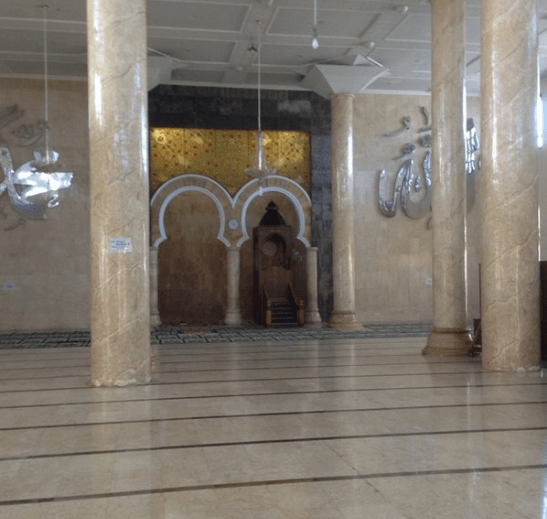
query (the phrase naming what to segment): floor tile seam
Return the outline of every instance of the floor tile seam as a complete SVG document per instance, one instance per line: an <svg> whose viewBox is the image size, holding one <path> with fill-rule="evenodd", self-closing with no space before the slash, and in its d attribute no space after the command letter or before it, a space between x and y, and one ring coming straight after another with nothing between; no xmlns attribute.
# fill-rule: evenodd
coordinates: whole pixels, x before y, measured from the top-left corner
<svg viewBox="0 0 547 519"><path fill-rule="evenodd" d="M5 371L10 372L18 371L35 370L39 370L48 369L52 370L59 369L77 369L81 368L88 369L90 368L90 363L85 365L65 366L57 366L53 367L45 366L21 367L4 367L0 368L0 373Z"/></svg>
<svg viewBox="0 0 547 519"><path fill-rule="evenodd" d="M439 362L429 363L425 362L401 363L379 363L373 364L367 363L357 364L353 363L343 364L305 365L250 367L241 368L239 367L233 368L201 369L162 371L161 368L174 364L184 364L184 362L164 363L160 362L157 367L152 370L153 373L198 373L209 372L213 373L228 372L232 372L235 368L238 371L254 371L281 370L316 369L348 368L375 367L414 366L428 366L432 365L437 366L453 366L459 364L463 364L467 366L474 366L481 372L483 371L481 366L477 364L468 362ZM0 372L5 371L11 372L18 371L43 371L44 369L53 370L69 370L75 368L85 368L89 369L90 365L85 366L63 367L46 367L0 368ZM35 378L53 378L50 376L46 377L32 377ZM3 380L12 380L10 379L0 379ZM72 375L75 376L83 376L81 375ZM61 375L66 377L67 375Z"/></svg>
<svg viewBox="0 0 547 519"><path fill-rule="evenodd" d="M177 399L201 399L242 397L295 395L356 392L387 391L435 390L442 389L474 388L505 387L525 387L542 386L547 385L547 381L540 382L519 383L487 384L474 384L439 386L382 387L349 389L313 390L304 391L276 392L225 394L191 395L192 396L177 397ZM90 391L94 391L98 389L118 389L116 388L100 388L89 386L84 387L80 386L72 387L50 388L25 389L19 390L0 390L0 394L11 394L56 392L61 391L76 391L81 390ZM153 383L137 387L154 387L171 386L181 384L178 382L165 382L163 383Z"/></svg>
<svg viewBox="0 0 547 519"><path fill-rule="evenodd" d="M543 431L547 430L547 426L527 427L480 429L437 431L419 431L395 433L361 434L329 436L319 436L299 438L286 438L263 440L254 440L231 442L198 443L147 447L138 447L126 449L109 449L93 451L87 451L44 454L33 454L17 457L0 457L0 463L11 461L62 458L75 458L84 456L117 455L145 452L159 452L180 450L225 448L238 447L268 445L294 444L364 440L399 438L450 436L482 434L486 435L494 433L521 433Z"/></svg>
<svg viewBox="0 0 547 519"><path fill-rule="evenodd" d="M420 471L403 472L356 474L350 474L346 475L305 477L289 479L246 481L226 483L216 483L157 488L149 488L105 493L74 495L42 497L23 499L0 500L0 507L79 501L95 499L102 499L189 492L196 491L209 491L271 486L288 486L292 485L352 481L362 481L378 479L460 475L498 473L505 472L543 470L547 469L547 464L487 467L473 467L458 469L447 469Z"/></svg>
<svg viewBox="0 0 547 519"><path fill-rule="evenodd" d="M333 355L332 347L318 352L316 348L310 348L308 352L301 349L290 349L274 351L261 349L251 350L242 352L237 350L232 352L226 351L214 351L209 353L201 351L195 353L181 352L175 355L189 358L202 356L205 357L212 357L224 355L232 357L233 356L254 356L258 355L263 356L267 355L277 359L274 355L283 354L290 354L287 358L291 359L296 358L309 358L310 354L320 358L345 358L368 357L380 356L385 357L412 356L416 357L420 355L423 347L413 347L398 348L397 351L405 350L404 355L389 353L390 350L384 349L381 351L367 351L368 349L362 349L356 354L352 354L350 350L335 350L337 355ZM339 352L347 355L338 355ZM158 356L162 356L161 350ZM323 353L323 355L318 355L318 353ZM170 356L176 356L171 354Z"/></svg>
<svg viewBox="0 0 547 519"><path fill-rule="evenodd" d="M304 355L281 357L270 357L266 358L265 352L257 352L256 355L260 355L260 359L248 358L235 358L231 354L224 357L221 356L215 359L214 362L228 362L246 363L260 361L276 362L281 361L308 360L311 354L315 357L322 360L337 359L352 359L359 358L363 359L378 358L383 358L388 359L398 357L418 357L419 352L409 352L404 355L386 355L382 354L366 355L334 355L328 356L314 355L314 352L309 352L309 355ZM86 368L91 364L59 366L57 365L50 367L50 364L57 363L56 359L48 359L39 366L26 367L28 366L18 367L3 366L0 371L9 370L38 369L44 368L48 369L61 368ZM210 358L199 360L192 359L190 360L170 361L167 364L191 364L212 362ZM469 362L477 362L474 357L469 357ZM404 364L401 362L393 363L385 362L386 365L395 364ZM216 357L216 354L211 354L210 357ZM161 365L161 353L159 357Z"/></svg>
<svg viewBox="0 0 547 519"><path fill-rule="evenodd" d="M296 357L261 358L255 359L250 358L236 359L232 357L212 359L192 360L170 361L167 364L182 364L187 365L213 363L223 363L227 362L236 363L240 365L258 362L303 361L308 360L310 356L300 356ZM415 358L419 356L415 352L414 354L402 355L369 355L347 356L340 356L318 357L319 359L324 361L329 360L341 360L357 358L362 359L375 359L379 358L383 359L387 359L399 357L408 357ZM469 357L468 359L469 363L475 363L479 364L479 358L475 357ZM384 362L385 365L396 364L403 364L405 363L398 360L397 362ZM159 360L161 365L161 357L160 355Z"/></svg>
<svg viewBox="0 0 547 519"><path fill-rule="evenodd" d="M301 416L335 414L360 414L382 412L421 411L439 409L449 409L468 408L514 406L545 405L547 401L533 401L529 402L502 402L467 404L447 404L410 406L366 408L326 409L321 409L290 411L280 411L232 414L179 416L169 417L90 422L45 424L0 428L0 432L30 430L65 429L74 428L115 426L133 424L145 424L209 420L233 420L261 418L269 418L285 416ZM51 405L55 407L62 407L59 405ZM79 405L77 404L62 404L66 405Z"/></svg>
<svg viewBox="0 0 547 519"><path fill-rule="evenodd" d="M416 409L425 409L471 407L497 406L530 405L540 405L547 404L547 400L539 400L537 401L509 402L486 402L476 403L448 404L421 405L373 408L349 408L306 411L293 411L269 413L249 413L230 415L221 415L188 417L183 419L218 418L223 418L253 416L286 415L297 414L324 413L353 412ZM111 404L115 405L133 403L145 403L152 402L160 404L162 401L169 402L185 398L183 397L155 397L144 399L112 400L98 400L78 402L65 402L42 404L16 405L0 406L0 410L15 409L38 409L48 407L62 407L73 406L96 405L98 404L102 406Z"/></svg>
<svg viewBox="0 0 547 519"><path fill-rule="evenodd" d="M431 376L456 375L482 374L486 374L481 371L461 371L459 372L433 372L411 373L362 374L350 375L325 375L321 376L268 378L230 379L214 380L216 379L205 380L183 381L176 382L183 385L198 384L235 383L260 382L283 381L318 380L343 379L376 378L385 377L390 377ZM0 378L0 384L33 380L52 380L50 379L60 380L72 378L85 378L89 379L89 375L65 375L37 377L8 378L6 379ZM165 375L166 372L157 372L156 370L155 374L159 376ZM178 374L179 372L175 371L167 373ZM230 372L230 370L225 371Z"/></svg>
<svg viewBox="0 0 547 519"><path fill-rule="evenodd" d="M343 367L382 366L400 366L417 365L433 366L442 365L449 366L462 364L469 365L480 364L470 360L450 361L450 359L435 361L420 356L420 360L416 362L398 362L394 363L390 362L370 364L371 363L364 363L326 364L310 364L299 366L289 365L291 366L286 366L272 367L268 366L253 368L237 368L242 371L252 369L279 369L283 368L287 369L310 368ZM159 366L168 366L172 365L185 364L184 362L172 361L165 361L163 357L159 356ZM226 368L222 369L214 369L192 370L190 371L228 371L234 368ZM204 364L208 365L211 363L204 361ZM270 362L267 358L264 362ZM236 360L233 364L237 364Z"/></svg>
<svg viewBox="0 0 547 519"><path fill-rule="evenodd" d="M166 345L153 345L158 351L160 355L175 356L194 356L201 355L212 356L218 354L243 354L241 355L260 353L310 353L323 352L327 353L332 351L349 352L354 351L380 353L388 352L413 351L420 350L427 341L420 341L415 344L406 344L403 346L372 345L368 344L358 345L352 344L350 347L347 342L335 345L315 344L306 344L305 347L297 343L287 342L287 345L282 348L273 349L270 345L256 345L252 348L244 348L242 344L237 345L232 348L210 348L204 347L197 349L189 349L188 344L182 345L175 345L176 347L171 348Z"/></svg>

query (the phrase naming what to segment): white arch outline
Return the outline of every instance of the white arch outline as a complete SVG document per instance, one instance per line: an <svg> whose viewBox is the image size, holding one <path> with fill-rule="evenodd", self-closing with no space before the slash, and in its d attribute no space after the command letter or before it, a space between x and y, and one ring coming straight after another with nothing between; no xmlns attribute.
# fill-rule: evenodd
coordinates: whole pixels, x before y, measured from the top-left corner
<svg viewBox="0 0 547 519"><path fill-rule="evenodd" d="M225 226L225 216L224 209L219 199L210 191L202 187L193 185L189 185L178 188L169 194L162 203L160 209L158 217L159 223L160 236L154 243L154 247L158 248L160 244L167 239L164 222L164 218L167 207L172 200L178 195L188 191L197 191L209 197L215 204L219 212L219 216L220 224L217 239L223 243L227 247L231 246L230 242L225 238L223 234Z"/></svg>
<svg viewBox="0 0 547 519"><path fill-rule="evenodd" d="M237 242L237 247L239 248L246 241L250 238L246 226L246 214L250 204L254 198L268 192L276 192L285 195L292 203L296 210L298 218L299 226L298 235L295 237L302 242L306 248L310 247L309 241L305 238L303 234L305 230L305 217L303 208L299 201L293 193L284 188L276 186L263 187L265 188L260 187L247 198L243 206L241 214L241 222L243 235ZM296 182L292 182L305 193L307 198L309 199L307 194ZM286 180L291 180L284 177L280 177ZM259 180L255 179L257 183ZM250 181L247 185L251 183Z"/></svg>
<svg viewBox="0 0 547 519"><path fill-rule="evenodd" d="M166 181L160 185L154 193L151 199L150 206L152 207L156 199L160 196L162 192L166 189L173 183L178 183L187 179L190 179L198 181L212 184L219 189L230 203L232 208L234 207L234 200L230 194L223 185L211 178L203 175L193 173L184 174L178 175Z"/></svg>

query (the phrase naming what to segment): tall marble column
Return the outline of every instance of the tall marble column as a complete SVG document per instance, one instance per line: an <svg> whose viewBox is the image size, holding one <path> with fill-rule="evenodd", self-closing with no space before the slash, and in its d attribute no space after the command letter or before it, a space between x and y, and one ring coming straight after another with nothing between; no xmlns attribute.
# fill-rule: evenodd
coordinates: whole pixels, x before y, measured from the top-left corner
<svg viewBox="0 0 547 519"><path fill-rule="evenodd" d="M228 247L227 252L227 310L225 318L225 324L227 325L236 326L242 324L242 319L240 309L239 291L240 273L240 248L234 247Z"/></svg>
<svg viewBox="0 0 547 519"><path fill-rule="evenodd" d="M484 368L494 370L536 369L540 363L538 232L538 165L536 105L538 101L538 41L536 0L482 0L481 19L481 162L482 238L481 277L482 361Z"/></svg>
<svg viewBox="0 0 547 519"><path fill-rule="evenodd" d="M350 329L357 328L361 326L356 320L355 288L354 239L353 166L353 94L336 94L331 96L332 128L332 195L333 229L333 310L329 319L328 327Z"/></svg>
<svg viewBox="0 0 547 519"><path fill-rule="evenodd" d="M465 0L432 0L432 160L431 164L432 174L433 302L433 327L423 353L430 355L453 356L467 356L471 343L467 314L466 231L465 162L466 157L464 128L465 116Z"/></svg>
<svg viewBox="0 0 547 519"><path fill-rule="evenodd" d="M158 300L158 255L159 251L157 247L150 247L149 261L150 279L150 324L153 329L161 325L161 321L159 313Z"/></svg>
<svg viewBox="0 0 547 519"><path fill-rule="evenodd" d="M307 272L307 305L305 315L305 326L310 327L321 326L321 319L318 308L318 289L317 266L317 247L310 247L306 250Z"/></svg>
<svg viewBox="0 0 547 519"><path fill-rule="evenodd" d="M95 386L123 386L149 382L150 375L149 230L148 149L147 111L146 37L146 0L87 0L89 117L90 149L91 237L91 383Z"/></svg>

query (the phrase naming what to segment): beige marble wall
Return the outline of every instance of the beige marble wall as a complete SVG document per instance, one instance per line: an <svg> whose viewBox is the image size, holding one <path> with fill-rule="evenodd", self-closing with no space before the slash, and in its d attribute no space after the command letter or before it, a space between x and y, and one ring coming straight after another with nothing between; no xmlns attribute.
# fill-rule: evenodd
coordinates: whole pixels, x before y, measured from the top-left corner
<svg viewBox="0 0 547 519"><path fill-rule="evenodd" d="M2 236L0 251L0 290L5 283L14 283L14 291L0 291L0 330L66 330L89 329L89 214L87 100L87 87L85 83L50 82L50 117L52 124L52 140L61 153L61 161L74 172L73 188L61 196L61 206L49 211L47 221L28 221L12 230L3 230L17 224L19 220L5 193L0 198L0 232ZM411 115L413 119L412 130L424 123L420 106L429 106L430 98L426 96L357 95L354 100L354 158L356 311L359 322L432 322L431 287L426 285L426 279L432 277L431 231L427 229L427 219L411 220L400 211L392 219L382 216L377 207L377 173L384 167L392 177L397 172L395 158L408 137L385 138L381 136L396 129L405 115ZM15 103L25 110L24 122L34 122L43 117L43 84L39 81L17 81L2 79L0 83L0 109ZM478 277L480 226L477 192L477 202L468 217L468 254L469 318L479 317ZM469 98L468 115L474 117L476 128L480 129L479 98ZM16 165L29 160L29 149L14 147L13 152ZM0 134L8 138L15 125L0 130ZM547 258L546 245L543 249L543 258Z"/></svg>
<svg viewBox="0 0 547 519"><path fill-rule="evenodd" d="M430 108L431 99L427 96L389 95L357 95L354 100L354 166L356 302L357 320L366 323L397 322L432 322L432 288L429 283L432 278L432 239L429 219L432 213L420 220L409 219L399 208L394 218L387 218L380 213L377 204L379 170L384 169L392 183L403 160L392 160L400 155L404 143L415 143L416 149L412 157L420 168L426 150L419 146L417 130L426 125L425 117L421 107ZM478 200L468 215L468 298L469 318L479 317L479 299L478 276L480 228ZM470 97L467 101L468 116L474 118L476 128L480 128L480 99ZM395 137L384 137L402 126L402 118L409 115L412 120L410 129Z"/></svg>
<svg viewBox="0 0 547 519"><path fill-rule="evenodd" d="M89 202L87 106L87 86L85 82L72 83L57 81L49 81L49 117L51 129L51 143L59 151L61 168L74 173L72 188L60 192L60 206L47 211L47 220L35 220L23 219L13 210L6 191L0 197L0 332L26 330L68 330L89 329ZM12 132L22 125L36 125L44 116L44 81L0 79L0 111L15 104L25 112L21 118L0 130L0 134L10 146L15 168L32 159L32 147L19 147L20 142ZM0 171L0 183L4 179ZM13 290L4 289L13 286Z"/></svg>

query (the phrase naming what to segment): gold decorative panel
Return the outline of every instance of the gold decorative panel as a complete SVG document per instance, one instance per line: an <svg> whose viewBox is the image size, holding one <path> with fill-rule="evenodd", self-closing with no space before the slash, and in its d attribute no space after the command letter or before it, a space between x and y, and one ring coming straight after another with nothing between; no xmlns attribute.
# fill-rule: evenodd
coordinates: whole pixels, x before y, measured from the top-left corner
<svg viewBox="0 0 547 519"><path fill-rule="evenodd" d="M191 173L200 174L214 179L226 188L234 196L238 189L252 178L244 173L245 168L252 166L255 149L255 131L239 130L229 130L165 128L153 128L150 133L151 169L151 190L153 191L164 182L177 175ZM278 175L287 177L297 182L308 192L310 188L310 137L308 133L295 131L266 131L265 147L268 166L277 168Z"/></svg>

